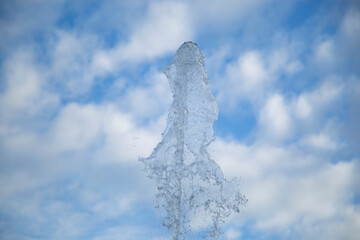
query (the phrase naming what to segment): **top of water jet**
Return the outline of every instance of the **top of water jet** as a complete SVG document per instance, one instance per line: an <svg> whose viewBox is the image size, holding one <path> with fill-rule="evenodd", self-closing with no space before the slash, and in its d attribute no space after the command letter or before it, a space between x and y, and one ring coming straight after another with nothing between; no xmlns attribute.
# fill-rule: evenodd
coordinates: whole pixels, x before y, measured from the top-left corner
<svg viewBox="0 0 360 240"><path fill-rule="evenodd" d="M175 57L173 61L176 61L185 64L190 64L194 62L195 61L199 61L203 66L204 64L204 58L202 54L199 49L198 45L197 44L192 42L193 41L187 41L182 44L176 52L176 53Z"/></svg>

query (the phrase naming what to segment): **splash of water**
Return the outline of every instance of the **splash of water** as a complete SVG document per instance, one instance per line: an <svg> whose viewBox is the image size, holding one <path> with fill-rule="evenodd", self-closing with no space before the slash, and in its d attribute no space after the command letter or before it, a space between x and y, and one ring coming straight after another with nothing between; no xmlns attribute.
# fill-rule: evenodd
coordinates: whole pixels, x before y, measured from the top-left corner
<svg viewBox="0 0 360 240"><path fill-rule="evenodd" d="M218 112L217 104L208 87L208 78L204 66L204 59L197 45L191 42L185 42L177 51L175 57L164 70L170 84L173 95L173 102L170 108L167 123L167 127L160 142L149 157L140 159L144 164L150 178L155 179L158 188L157 199L159 204L165 208L167 215L163 224L172 230L173 240L186 239L187 232L199 230L203 231L207 239L218 239L222 232L219 225L232 211L239 212L239 206L245 204L247 200L238 190L238 184L234 181L229 181L225 179L219 166L210 157L206 150L208 146L214 139L212 125L217 120Z"/></svg>

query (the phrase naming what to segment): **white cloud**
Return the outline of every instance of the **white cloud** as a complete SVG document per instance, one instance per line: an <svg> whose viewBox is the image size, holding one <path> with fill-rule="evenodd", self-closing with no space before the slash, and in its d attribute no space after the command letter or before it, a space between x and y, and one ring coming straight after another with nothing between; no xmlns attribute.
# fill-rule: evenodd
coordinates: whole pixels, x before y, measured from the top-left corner
<svg viewBox="0 0 360 240"><path fill-rule="evenodd" d="M50 146L55 148L55 151L66 152L66 151L83 150L90 147L100 136L100 132L103 124L101 114L95 106L90 105L80 106L77 104L69 104L61 109L60 113L53 122L52 126L50 128L49 133L51 142Z"/></svg>
<svg viewBox="0 0 360 240"><path fill-rule="evenodd" d="M241 239L242 234L241 231L234 229L231 228L227 230L225 234L227 238L231 240L232 239Z"/></svg>
<svg viewBox="0 0 360 240"><path fill-rule="evenodd" d="M300 139L301 144L313 147L319 149L331 149L335 150L341 146L338 140L339 136L335 129L336 121L331 118L325 118L325 114L334 114L333 104L339 104L344 93L344 85L335 78L327 78L316 89L301 92L298 96L289 97L285 97L278 93L271 95L260 105L256 113L258 126L256 133L258 141L277 143L282 143L282 141L291 139L295 140Z"/></svg>
<svg viewBox="0 0 360 240"><path fill-rule="evenodd" d="M350 6L343 14L343 18L339 19L339 23L334 34L326 35L319 34L316 39L313 55L313 59L317 66L317 71L325 75L340 72L346 75L345 72L357 72L360 61L359 54L359 42L358 40L360 36L360 13L358 8L354 6Z"/></svg>
<svg viewBox="0 0 360 240"><path fill-rule="evenodd" d="M129 196L122 197L124 198L119 197L115 199L114 198L109 200L101 201L101 200L95 203L92 207L92 211L102 216L105 216L105 219L111 218L119 216L125 212L130 211L135 211L132 208L133 203L138 200L136 198Z"/></svg>
<svg viewBox="0 0 360 240"><path fill-rule="evenodd" d="M164 240L169 239L169 236L167 236L162 232L160 230L156 231L153 231L153 230L146 227L147 226L131 225L128 224L120 227L111 228L105 231L92 239L97 240L112 240L116 239L123 240L128 240L132 239L143 240L151 239L156 240Z"/></svg>
<svg viewBox="0 0 360 240"><path fill-rule="evenodd" d="M348 10L344 17L340 27L342 29L341 30L346 37L354 41L359 38L360 34L360 12L358 9L354 8Z"/></svg>
<svg viewBox="0 0 360 240"><path fill-rule="evenodd" d="M295 113L299 118L304 119L309 117L312 111L313 110L310 102L309 101L308 97L304 96L304 94L301 94L298 98L295 103Z"/></svg>
<svg viewBox="0 0 360 240"><path fill-rule="evenodd" d="M288 43L287 43L289 46L286 45L275 49L269 54L266 59L268 63L269 69L269 71L274 73L279 72L283 72L293 74L300 70L301 68L301 64L298 60L290 59L294 56L290 56L293 54L294 50L292 46Z"/></svg>
<svg viewBox="0 0 360 240"><path fill-rule="evenodd" d="M32 224L22 228L26 231L31 227L31 232L46 237L50 234L52 239L77 238L87 233L96 225L112 219L116 219L133 210L136 204L143 204L156 205L151 202L154 195L155 187L141 170L141 166L138 161L138 157L148 155L159 140L160 132L137 126L130 115L121 112L112 105L100 105L71 103L63 107L52 121L49 128L44 132L38 132L36 128L29 132L24 132L20 135L0 135L1 139L15 139L0 147L6 148L2 155L2 164L8 165L7 172L0 174L0 180L9 183L0 187L1 196L0 200L1 210L5 215L18 214L20 218L32 217ZM49 219L51 223L46 231L39 230L44 223L43 219ZM24 205L23 199L26 195L30 195ZM77 204L81 205L80 209Z"/></svg>
<svg viewBox="0 0 360 240"><path fill-rule="evenodd" d="M262 62L260 54L257 52L249 52L239 58L236 64L237 65L229 66L227 70L228 75L233 82L233 86L241 93L246 93L250 95L251 94L262 89L265 84L266 86L267 73Z"/></svg>
<svg viewBox="0 0 360 240"><path fill-rule="evenodd" d="M223 107L233 110L241 102L250 102L254 108L255 113L265 102L270 96L276 94L275 88L282 78L290 79L304 68L304 64L300 60L297 55L300 47L296 44L287 40L283 40L284 37L279 37L284 44L279 46L276 44L268 50L255 50L247 51L236 58L236 60L230 62L225 65L224 74L216 74L216 88L218 100ZM216 53L209 59L216 58L220 65L222 66L229 54L229 50L224 49L222 54ZM219 57L224 58L219 60Z"/></svg>
<svg viewBox="0 0 360 240"><path fill-rule="evenodd" d="M119 43L115 48L98 52L94 56L92 68L95 74L101 74L118 70L122 68L125 63L131 62L135 62L147 60L156 57L160 56L175 50L183 42L191 39L191 29L187 12L187 6L180 2L169 2L164 1L160 2L152 2L145 16L135 28L127 43Z"/></svg>
<svg viewBox="0 0 360 240"><path fill-rule="evenodd" d="M36 63L33 51L15 51L10 59L6 59L2 69L3 87L0 97L0 104L5 114L0 117L1 165L7 167L7 171L0 174L1 182L9 183L0 187L0 205L2 214L11 217L15 215L19 217L17 225L20 229L16 234L12 233L14 222L7 223L7 230L1 236L9 235L14 239L25 239L26 231L54 239L81 237L97 224L127 214L140 199L144 202L151 201L154 195L154 187L141 170L138 158L149 154L158 141L165 124L163 117L157 119L163 108L153 115L148 127L139 127L134 119L137 109L128 109L128 113L124 113L112 104L70 103L60 107L58 93L50 92L49 70ZM77 75L70 71L81 72L82 61L78 64L77 60L82 57L83 46L78 44L76 36L66 33L61 33L60 41L55 44L53 68L51 74L61 73ZM150 101L155 94L164 106L165 98L164 79L157 75L150 79L152 88L142 90ZM31 224L22 225L22 220L31 217ZM40 229L45 223L49 227L45 230ZM76 207L76 202L81 202L82 208ZM43 219L48 219L52 224L47 224ZM119 169L116 173L110 173L114 169ZM74 69L65 69L72 65ZM137 97L134 92L134 102ZM78 78L74 83L79 84ZM128 181L125 186L122 182ZM72 182L77 182L74 187Z"/></svg>
<svg viewBox="0 0 360 240"><path fill-rule="evenodd" d="M163 73L154 73L147 77L144 77L145 87L144 85L133 87L128 88L124 95L120 100L119 105L124 111L129 112L133 115L135 119L145 119L158 116L162 114L167 112L170 106L171 98L171 92L168 81Z"/></svg>
<svg viewBox="0 0 360 240"><path fill-rule="evenodd" d="M348 9L341 23L337 41L337 46L339 46L338 60L341 64L341 66L345 68L350 68L354 72L358 72L358 67L360 64L360 45L358 40L360 37L360 9L357 7L353 7Z"/></svg>
<svg viewBox="0 0 360 240"><path fill-rule="evenodd" d="M0 40L0 44L2 47L0 50L1 53L10 54L17 48L27 42L35 32L39 32L45 30L51 30L51 29L61 15L61 11L59 10L65 1L61 0L48 1L44 0L28 1L15 0L10 2L2 3L1 8L3 17L0 20L0 34L3 36Z"/></svg>
<svg viewBox="0 0 360 240"><path fill-rule="evenodd" d="M51 61L51 68L47 72L47 78L57 82L52 83L57 84L62 92L62 97L72 97L85 94L90 90L94 83L94 76L90 71L90 62L93 54L99 47L98 39L94 35L88 34L80 34L72 32L68 32L57 30L54 34L54 39L52 45L53 48L50 53Z"/></svg>
<svg viewBox="0 0 360 240"><path fill-rule="evenodd" d="M234 108L239 100L249 99L253 101L257 101L263 98L264 92L266 88L270 85L272 79L268 70L266 69L262 60L262 57L259 52L254 51L250 51L239 57L236 62L231 62L226 66L225 75L218 77L224 80L217 82L218 98L220 102L226 102L229 108Z"/></svg>
<svg viewBox="0 0 360 240"><path fill-rule="evenodd" d="M33 52L28 49L24 49L26 50L14 52L12 56L5 61L2 71L2 76L5 87L4 91L0 96L0 104L5 114L3 115L2 119L6 121L12 121L17 120L16 116L20 111L23 119L31 118L41 113L41 111L45 111L51 108L56 108L59 100L57 94L52 93L46 89L46 81L41 67L34 63L34 59Z"/></svg>
<svg viewBox="0 0 360 240"><path fill-rule="evenodd" d="M139 157L143 157L150 154L152 150L160 139L161 136L159 132L155 134L147 129L136 126L131 116L122 114L121 112L114 112L114 109L108 108L104 115L104 125L103 129L104 133L104 147L97 152L96 155L98 160L103 162L112 161L119 162L117 161L136 162Z"/></svg>
<svg viewBox="0 0 360 240"><path fill-rule="evenodd" d="M358 160L333 164L318 158L317 154L309 152L304 152L296 146L279 148L255 143L249 146L234 142L227 142L218 139L211 147L213 158L218 161L226 176L243 177L242 193L246 195L249 201L242 214L233 217L230 221L243 223L249 221L255 223L247 229L256 232L275 232L286 238L287 234L291 236L325 239L333 231L332 226L338 223L337 236L347 236L352 239L351 234L358 232L358 226L352 225L352 217L347 217L343 210L348 209L350 215L359 219L360 213L353 205L351 192L359 195L359 191L354 184L357 178ZM318 226L317 232L312 232L312 226Z"/></svg>
<svg viewBox="0 0 360 240"><path fill-rule="evenodd" d="M315 60L319 65L321 67L327 68L332 66L335 62L335 49L334 42L331 40L326 40L322 42L315 48Z"/></svg>
<svg viewBox="0 0 360 240"><path fill-rule="evenodd" d="M310 91L304 91L299 94L298 97L294 98L293 102L291 103L291 107L294 111L294 115L302 121L314 121L318 120L321 115L327 110L331 109L334 104L339 101L344 91L344 84L339 81L336 77L330 77L324 79L320 85L314 89Z"/></svg>
<svg viewBox="0 0 360 240"><path fill-rule="evenodd" d="M38 73L34 68L31 59L30 53L26 52L18 52L8 64L7 64L5 72L5 78L7 81L7 87L5 96L3 95L4 104L10 108L22 109L26 108L29 103L33 102L33 100L37 98L41 91L40 86L41 82L41 78Z"/></svg>
<svg viewBox="0 0 360 240"><path fill-rule="evenodd" d="M255 52L248 52L238 60L238 64L235 68L239 71L238 74L238 79L242 82L241 86L246 93L247 91L251 92L261 87L265 82L267 75L262 62L259 53ZM232 76L236 75L236 73L231 73L231 72L235 70L230 68L229 71Z"/></svg>
<svg viewBox="0 0 360 240"><path fill-rule="evenodd" d="M81 105L73 103L62 108L58 115L53 121L51 126L44 140L46 141L47 151L53 154L75 153L79 151L90 153L94 156L95 161L104 162L136 162L139 157L148 154L156 144L160 136L159 132L157 135L147 129L136 126L132 115L123 113L118 110L112 105L93 105L91 104Z"/></svg>
<svg viewBox="0 0 360 240"><path fill-rule="evenodd" d="M270 1L264 0L247 0L239 1L233 0L213 1L212 4L208 4L208 1L204 0L196 0L194 1L188 1L189 9L191 13L191 17L197 28L197 31L201 32L214 31L219 32L226 31L230 31L235 28L236 29L242 25L244 19L252 13L259 10L263 6Z"/></svg>
<svg viewBox="0 0 360 240"><path fill-rule="evenodd" d="M259 121L262 137L266 137L271 140L281 140L291 136L292 132L292 128L291 119L289 115L289 110L286 105L282 96L277 93L269 98L266 102L264 106L260 111Z"/></svg>
<svg viewBox="0 0 360 240"><path fill-rule="evenodd" d="M290 62L286 65L285 70L285 71L288 75L292 75L297 73L303 69L304 67L302 63L298 60L294 60Z"/></svg>
<svg viewBox="0 0 360 240"><path fill-rule="evenodd" d="M301 141L302 144L315 148L323 150L335 150L339 147L337 143L333 141L330 137L323 133L319 133L321 134L314 134L309 136L302 140Z"/></svg>

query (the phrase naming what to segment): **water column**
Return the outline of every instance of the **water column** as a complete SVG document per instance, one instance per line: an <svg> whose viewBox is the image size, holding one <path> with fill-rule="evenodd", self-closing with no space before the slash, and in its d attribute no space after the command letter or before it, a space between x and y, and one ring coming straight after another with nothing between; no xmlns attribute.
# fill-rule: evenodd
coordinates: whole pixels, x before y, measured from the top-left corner
<svg viewBox="0 0 360 240"><path fill-rule="evenodd" d="M152 154L147 158L141 158L150 177L156 181L158 192L156 196L160 206L166 210L167 215L164 220L164 225L171 229L174 240L186 239L187 233L200 231L204 232L204 236L209 239L218 239L222 232L218 225L234 211L239 212L239 206L245 204L247 200L239 191L237 182L226 180L220 168L210 156L206 150L209 144L214 140L213 133L213 123L217 120L218 112L217 104L208 87L209 80L204 67L204 58L196 44L191 42L185 42L177 51L174 58L164 70L169 82L173 95L173 102L170 108L167 121L167 127L163 134L162 140L155 148ZM201 219L203 226L199 226L194 219Z"/></svg>

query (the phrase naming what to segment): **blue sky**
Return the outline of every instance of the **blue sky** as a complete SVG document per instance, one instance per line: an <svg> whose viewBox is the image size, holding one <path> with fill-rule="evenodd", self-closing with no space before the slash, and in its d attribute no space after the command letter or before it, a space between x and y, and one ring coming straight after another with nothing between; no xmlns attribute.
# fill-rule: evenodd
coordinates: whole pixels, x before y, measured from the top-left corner
<svg viewBox="0 0 360 240"><path fill-rule="evenodd" d="M259 239L333 239L355 240L360 233L360 43L360 5L358 1L322 0L237 0L209 1L201 0L163 1L151 0L121 1L15 0L0 2L0 238L6 240L29 239L158 240L169 239L170 233L161 227L162 212L154 209L156 188L143 171L138 158L148 156L161 138L171 100L170 89L162 70L174 55L177 48L186 40L197 42L203 54L210 81L209 85L219 105L220 115L214 127L215 141L209 147L209 152L228 178L243 177L242 191L250 201L240 214L233 215L222 225L228 240Z"/></svg>

